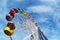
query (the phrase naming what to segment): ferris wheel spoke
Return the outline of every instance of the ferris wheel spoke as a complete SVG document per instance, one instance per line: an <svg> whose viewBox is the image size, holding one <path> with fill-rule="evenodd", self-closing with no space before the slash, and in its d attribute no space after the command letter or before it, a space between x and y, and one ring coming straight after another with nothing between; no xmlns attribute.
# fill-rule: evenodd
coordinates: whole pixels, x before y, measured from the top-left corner
<svg viewBox="0 0 60 40"><path fill-rule="evenodd" d="M31 34L30 34L26 37L22 40L25 40L31 36L33 34L37 32L37 29L36 31Z"/></svg>

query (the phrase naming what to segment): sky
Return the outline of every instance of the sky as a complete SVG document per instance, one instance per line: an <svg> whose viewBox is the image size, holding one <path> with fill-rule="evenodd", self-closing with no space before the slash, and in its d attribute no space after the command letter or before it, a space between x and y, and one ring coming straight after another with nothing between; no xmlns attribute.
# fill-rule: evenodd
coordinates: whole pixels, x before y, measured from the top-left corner
<svg viewBox="0 0 60 40"><path fill-rule="evenodd" d="M45 35L48 39L49 40L60 40L60 0L0 0L0 40L9 40L7 39L11 40L10 39L7 35L4 34L3 28L6 26L7 22L5 18L6 14L8 14L10 10L10 9L15 8L21 8L28 12L28 14L29 14L36 20L37 24L41 29ZM21 32L15 31L15 34L11 37L13 37L13 40L18 40L18 39L22 40L23 39L21 35L22 34L18 34Z"/></svg>

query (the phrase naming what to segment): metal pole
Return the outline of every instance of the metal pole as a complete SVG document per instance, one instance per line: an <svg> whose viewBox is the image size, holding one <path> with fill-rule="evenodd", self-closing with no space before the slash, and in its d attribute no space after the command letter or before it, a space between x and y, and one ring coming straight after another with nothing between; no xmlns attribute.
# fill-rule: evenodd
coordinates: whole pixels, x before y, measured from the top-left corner
<svg viewBox="0 0 60 40"><path fill-rule="evenodd" d="M10 35L10 39L13 40L11 36Z"/></svg>

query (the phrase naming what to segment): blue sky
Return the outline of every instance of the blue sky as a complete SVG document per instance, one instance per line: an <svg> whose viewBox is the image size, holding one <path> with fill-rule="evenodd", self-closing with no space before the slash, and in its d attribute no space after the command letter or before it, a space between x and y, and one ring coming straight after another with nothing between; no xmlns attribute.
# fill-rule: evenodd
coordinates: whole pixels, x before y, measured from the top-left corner
<svg viewBox="0 0 60 40"><path fill-rule="evenodd" d="M10 38L4 34L3 29L6 25L7 23L6 19L5 18L6 14L8 14L10 9L13 8L21 8L28 12L36 21L38 24L38 25L41 29L48 39L49 40L60 40L60 1L58 0L0 0L0 40L9 40ZM20 34L19 35L20 32L15 31L15 34L11 37L13 37L13 40L18 40L18 39L22 40L22 38ZM18 30L18 29L17 28L17 30Z"/></svg>

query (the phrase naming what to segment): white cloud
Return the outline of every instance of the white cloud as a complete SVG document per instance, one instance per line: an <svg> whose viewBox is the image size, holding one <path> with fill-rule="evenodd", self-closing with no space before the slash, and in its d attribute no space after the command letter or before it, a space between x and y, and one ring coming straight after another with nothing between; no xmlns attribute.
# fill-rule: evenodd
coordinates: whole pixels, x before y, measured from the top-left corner
<svg viewBox="0 0 60 40"><path fill-rule="evenodd" d="M54 17L53 16L54 22L55 22L58 29L60 28L60 13L55 12Z"/></svg>
<svg viewBox="0 0 60 40"><path fill-rule="evenodd" d="M3 1L5 0L1 0L0 5L0 19L3 20L4 19L6 14L7 14L7 2L8 0Z"/></svg>
<svg viewBox="0 0 60 40"><path fill-rule="evenodd" d="M0 5L2 5L4 8L6 5L8 0L3 1L5 0L1 0Z"/></svg>
<svg viewBox="0 0 60 40"><path fill-rule="evenodd" d="M32 6L27 8L28 11L33 12L39 13L42 12L53 12L53 8L49 6L45 6L43 5L41 6Z"/></svg>
<svg viewBox="0 0 60 40"><path fill-rule="evenodd" d="M39 1L44 2L54 3L58 0L41 0Z"/></svg>
<svg viewBox="0 0 60 40"><path fill-rule="evenodd" d="M45 4L46 5L52 6L57 4L57 0L38 0L41 2Z"/></svg>
<svg viewBox="0 0 60 40"><path fill-rule="evenodd" d="M39 0L41 1L52 2L56 2L56 0Z"/></svg>
<svg viewBox="0 0 60 40"><path fill-rule="evenodd" d="M24 0L12 0L15 2L22 2Z"/></svg>
<svg viewBox="0 0 60 40"><path fill-rule="evenodd" d="M59 36L55 34L51 36L52 37L48 39L50 40L60 40Z"/></svg>
<svg viewBox="0 0 60 40"><path fill-rule="evenodd" d="M54 30L50 30L49 27L47 28L42 28L43 33L46 35L49 40L59 40L60 39L58 35L58 31ZM51 37L51 35L52 35L52 36Z"/></svg>
<svg viewBox="0 0 60 40"><path fill-rule="evenodd" d="M49 19L47 18L38 18L37 21L41 23L43 23L47 21Z"/></svg>
<svg viewBox="0 0 60 40"><path fill-rule="evenodd" d="M6 37L2 36L0 36L0 40L8 40Z"/></svg>

